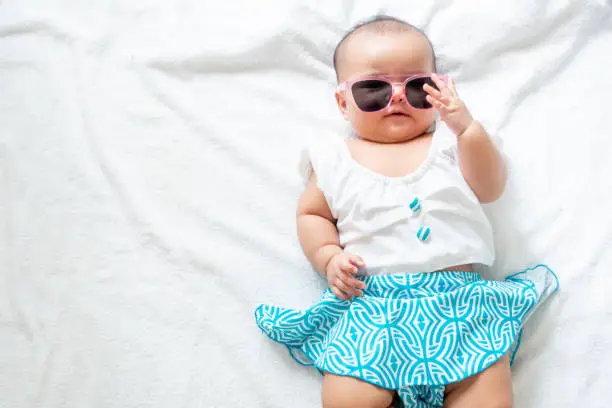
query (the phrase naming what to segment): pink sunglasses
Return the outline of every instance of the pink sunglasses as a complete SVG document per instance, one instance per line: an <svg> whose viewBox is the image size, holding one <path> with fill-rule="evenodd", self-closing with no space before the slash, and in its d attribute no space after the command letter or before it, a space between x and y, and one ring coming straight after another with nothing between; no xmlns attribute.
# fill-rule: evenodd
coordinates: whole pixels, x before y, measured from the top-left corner
<svg viewBox="0 0 612 408"><path fill-rule="evenodd" d="M361 77L343 82L338 87L338 91L343 92L349 91L352 99L357 107L364 112L375 112L386 108L390 105L393 94L393 84L402 83L402 91L408 104L416 109L431 109L432 105L426 100L427 93L423 88L426 83L435 89L439 90L432 78L430 74L418 74L416 75L411 75L402 82L394 82L390 79L400 77L400 75L385 75ZM448 76L438 75L441 81L448 83Z"/></svg>

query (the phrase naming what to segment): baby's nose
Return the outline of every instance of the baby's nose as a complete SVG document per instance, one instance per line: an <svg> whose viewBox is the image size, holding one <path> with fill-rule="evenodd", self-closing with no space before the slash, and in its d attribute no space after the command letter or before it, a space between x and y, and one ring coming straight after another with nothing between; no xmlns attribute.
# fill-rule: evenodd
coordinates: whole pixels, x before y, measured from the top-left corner
<svg viewBox="0 0 612 408"><path fill-rule="evenodd" d="M393 85L392 86L392 100L395 101L402 101L404 98L404 94L403 85L401 84L395 84Z"/></svg>

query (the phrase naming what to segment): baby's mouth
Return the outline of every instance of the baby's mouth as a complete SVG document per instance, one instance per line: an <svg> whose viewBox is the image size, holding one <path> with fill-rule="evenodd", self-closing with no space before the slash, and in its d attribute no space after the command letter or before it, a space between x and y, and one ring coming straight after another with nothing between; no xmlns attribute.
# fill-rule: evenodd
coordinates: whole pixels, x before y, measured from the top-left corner
<svg viewBox="0 0 612 408"><path fill-rule="evenodd" d="M390 117L405 117L410 116L404 110L399 107L391 107L388 112L385 116Z"/></svg>
<svg viewBox="0 0 612 408"><path fill-rule="evenodd" d="M392 112L385 116L392 117L407 117L410 116L402 112Z"/></svg>

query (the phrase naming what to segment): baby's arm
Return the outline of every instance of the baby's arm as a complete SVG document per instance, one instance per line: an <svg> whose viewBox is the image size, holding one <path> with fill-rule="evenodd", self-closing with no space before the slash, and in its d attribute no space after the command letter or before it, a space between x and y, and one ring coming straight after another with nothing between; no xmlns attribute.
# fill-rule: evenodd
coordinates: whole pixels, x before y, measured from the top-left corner
<svg viewBox="0 0 612 408"><path fill-rule="evenodd" d="M316 176L313 172L309 179L306 187L298 202L297 213L297 228L299 240L305 255L317 271L325 276L325 270L328 263L333 256L343 251L339 242L339 237L331 211L323 194L317 186Z"/></svg>
<svg viewBox="0 0 612 408"><path fill-rule="evenodd" d="M357 255L346 253L341 246L333 215L322 192L317 186L316 176L313 172L304 191L298 202L297 215L297 227L299 240L307 258L319 273L326 277L333 293L340 299L349 300L355 296L361 296L365 287L364 283L354 277L360 268L365 266L363 260Z"/></svg>
<svg viewBox="0 0 612 408"><path fill-rule="evenodd" d="M458 136L458 150L460 167L463 175L480 202L486 203L496 201L502 194L505 187L507 176L505 163L502 156L497 149L484 128L478 121L473 120L464 132Z"/></svg>
<svg viewBox="0 0 612 408"><path fill-rule="evenodd" d="M432 78L438 89L426 84L423 89L428 93L427 99L439 113L441 118L458 138L458 147L460 167L463 175L480 202L486 203L494 201L500 197L505 187L506 181L506 167L503 159L484 128L479 122L473 119L467 108L457 93L453 79L449 78L447 84L436 75L432 73Z"/></svg>

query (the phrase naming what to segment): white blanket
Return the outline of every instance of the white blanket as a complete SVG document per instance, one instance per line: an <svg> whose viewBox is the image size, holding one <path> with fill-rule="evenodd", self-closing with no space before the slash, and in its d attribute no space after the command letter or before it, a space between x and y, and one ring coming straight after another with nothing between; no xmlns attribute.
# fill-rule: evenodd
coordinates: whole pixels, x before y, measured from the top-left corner
<svg viewBox="0 0 612 408"><path fill-rule="evenodd" d="M424 27L433 40L444 72L456 76L459 90L472 112L503 140L511 171L511 183L502 201L487 208L497 233L498 263L489 275L497 277L540 261L557 271L562 289L529 323L515 368L516 407L608 407L612 370L612 218L610 214L612 161L612 7L609 0L421 1L166 1L4 0L0 2L0 408L48 407L319 407L320 375L293 362L284 348L264 338L253 322L252 310L260 301L301 308L314 303L325 285L303 258L295 233L294 210L302 186L296 167L301 146L322 135L342 131L346 127L335 107L331 56L337 40L356 21L382 11Z"/></svg>

